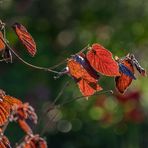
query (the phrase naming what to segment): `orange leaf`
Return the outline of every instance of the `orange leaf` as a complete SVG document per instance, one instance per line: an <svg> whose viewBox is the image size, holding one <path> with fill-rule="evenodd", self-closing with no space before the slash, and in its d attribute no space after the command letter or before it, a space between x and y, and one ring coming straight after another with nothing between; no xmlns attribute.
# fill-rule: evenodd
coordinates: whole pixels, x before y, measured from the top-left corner
<svg viewBox="0 0 148 148"><path fill-rule="evenodd" d="M2 97L3 101L8 103L11 107L15 105L21 105L22 103L20 100L14 97L7 95L3 95Z"/></svg>
<svg viewBox="0 0 148 148"><path fill-rule="evenodd" d="M117 90L121 93L124 93L125 91L129 86L132 82L133 78L128 76L124 73L121 72L121 76L119 76L115 77L116 86ZM126 66L134 75L134 69L132 64L131 61L125 58L122 62L123 65Z"/></svg>
<svg viewBox="0 0 148 148"><path fill-rule="evenodd" d="M34 56L36 53L36 44L34 40L30 34L27 30L22 24L16 23L13 25L13 28L15 31L18 37L22 43L27 49L28 53L29 52L31 56Z"/></svg>
<svg viewBox="0 0 148 148"><path fill-rule="evenodd" d="M25 120L18 119L18 123L22 130L29 135L31 135L33 133L30 127L26 122Z"/></svg>
<svg viewBox="0 0 148 148"><path fill-rule="evenodd" d="M67 64L69 70L69 74L75 79L79 87L81 92L83 95L84 96L89 96L93 95L96 91L99 91L103 89L97 84L98 80L88 73L84 67L74 60L73 59L69 59L68 63Z"/></svg>
<svg viewBox="0 0 148 148"><path fill-rule="evenodd" d="M9 106L6 102L0 101L0 126L2 126L7 122L8 118L10 115L10 104Z"/></svg>
<svg viewBox="0 0 148 148"><path fill-rule="evenodd" d="M119 70L118 64L117 64L112 57L112 53L106 49L102 46L96 43L97 44L93 44L90 51L88 51L86 55L87 59L92 67L98 72L104 75L109 76L118 76L120 75Z"/></svg>
<svg viewBox="0 0 148 148"><path fill-rule="evenodd" d="M0 51L3 51L5 49L5 45L3 41L2 42L1 37L3 40L3 35L1 31L0 32Z"/></svg>

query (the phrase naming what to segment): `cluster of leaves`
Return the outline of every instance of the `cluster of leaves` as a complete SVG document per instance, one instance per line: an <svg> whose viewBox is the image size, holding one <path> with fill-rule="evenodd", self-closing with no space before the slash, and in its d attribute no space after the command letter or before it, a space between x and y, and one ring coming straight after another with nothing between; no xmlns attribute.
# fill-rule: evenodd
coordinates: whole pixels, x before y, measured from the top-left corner
<svg viewBox="0 0 148 148"><path fill-rule="evenodd" d="M146 76L146 71L141 67L139 63L136 59L133 54L129 54L123 58L119 59L120 58L116 57L116 62L112 57L112 53L100 45L96 43L97 44L94 44L90 47L88 47L89 51L85 54L80 53L80 54L73 55L72 58L68 59L68 63L67 66L66 71L63 72L64 74L67 73L71 75L74 79L78 85L83 95L87 97L92 95L97 91L99 91L103 89L97 83L100 77L99 73L106 76L115 77L116 87L119 92L123 94L127 88L128 88L131 83L133 79L136 79L134 75L134 66L142 76Z"/></svg>
<svg viewBox="0 0 148 148"><path fill-rule="evenodd" d="M60 72L48 68L35 66L25 61L12 49L7 40L5 34L5 24L2 22L0 22L0 51L2 51L2 61L12 62L12 57L11 52L20 60L25 64L33 68L55 73L59 76L66 74L70 75L75 81L78 85L81 92L83 96L87 98L93 95L94 93L103 89L98 83L101 75L107 76L115 78L116 88L122 95L131 83L133 79L136 79L134 75L134 69L135 67L142 76L146 76L146 72L144 68L141 67L139 63L136 59L133 54L129 54L122 58L115 57L115 59L113 59L112 53L99 44L96 43L83 49L79 52L73 55L69 58L65 60L66 64L67 64L65 68ZM43 139L38 136L40 135L34 135L32 130L25 120L29 119L36 123L37 123L37 116L32 107L27 103L22 103L20 100L7 95L3 91L1 94L2 103L0 120L1 126L5 127L9 121L16 121L24 131L27 135L22 143L21 142L21 147L46 147L46 143ZM37 52L36 48L36 44L34 40L25 27L18 23L13 24L13 28L15 31L22 44L24 45L31 56L34 56ZM2 135L1 143L6 146L10 145L7 138L3 135L4 131L2 127ZM86 55L84 52L87 50Z"/></svg>
<svg viewBox="0 0 148 148"><path fill-rule="evenodd" d="M4 137L4 132L9 122L17 122L22 130L26 133L26 134L25 138L15 147L29 148L33 147L34 148L45 148L48 146L47 145L44 139L43 139L38 135L34 135L34 134L30 126L28 125L27 120L31 120L34 124L37 124L37 116L35 112L33 107L28 104L30 103L24 103L18 99L5 94L5 93L2 89L0 92L0 128L1 126L0 135L0 147L5 148L11 147L8 139L5 135ZM31 55L34 56L36 52L36 45L33 39L24 26L20 25L22 24L14 23L13 27L22 43L23 43ZM17 57L23 61L14 51L9 45L7 39L6 41L5 32L5 25L4 23L0 21L0 50L2 53L2 61L11 62L12 62L12 56L11 52L15 54Z"/></svg>
<svg viewBox="0 0 148 148"><path fill-rule="evenodd" d="M22 130L24 131L26 135L23 141L15 147L20 147L28 148L28 146L31 146L35 148L38 147L43 148L47 147L46 142L38 135L34 135L32 130L29 125L28 126L27 120L31 120L33 123L37 124L37 116L35 112L33 107L28 104L30 103L24 103L18 99L8 95L7 96L3 90L0 90L0 125L1 129L0 136L1 136L0 141L0 147L4 148L11 147L8 139L5 135L4 137L4 132L9 122L17 122Z"/></svg>

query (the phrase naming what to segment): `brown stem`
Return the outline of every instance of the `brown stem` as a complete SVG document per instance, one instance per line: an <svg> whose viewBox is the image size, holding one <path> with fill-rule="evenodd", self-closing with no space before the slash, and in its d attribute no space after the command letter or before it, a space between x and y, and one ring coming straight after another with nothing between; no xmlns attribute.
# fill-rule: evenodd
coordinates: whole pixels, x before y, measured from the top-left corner
<svg viewBox="0 0 148 148"><path fill-rule="evenodd" d="M69 81L67 81L57 96L53 102L53 105L57 104L56 103L59 99L63 93L66 87L69 85Z"/></svg>
<svg viewBox="0 0 148 148"><path fill-rule="evenodd" d="M10 47L8 43L7 44L1 36L0 38L4 43L9 50L23 63L30 67L35 69L42 70L54 73L58 74L61 72L55 71L45 67L41 67L31 64L27 62L23 59Z"/></svg>
<svg viewBox="0 0 148 148"><path fill-rule="evenodd" d="M68 59L66 59L61 62L55 65L50 67L50 69L54 69L61 65L65 64L66 63ZM74 55L79 54L83 52L88 49L89 49L89 44L86 46L81 50L79 52L75 53L76 54Z"/></svg>
<svg viewBox="0 0 148 148"><path fill-rule="evenodd" d="M55 65L50 67L50 69L54 69L66 63L67 61L67 59L64 60L59 63Z"/></svg>
<svg viewBox="0 0 148 148"><path fill-rule="evenodd" d="M83 49L76 53L76 54L80 54L80 53L84 52L84 51L89 49L90 45L88 43L88 45L83 48Z"/></svg>
<svg viewBox="0 0 148 148"><path fill-rule="evenodd" d="M70 81L67 81L61 90L58 94L57 96L51 105L47 110L46 113L49 113L50 110L55 108L57 106L55 105L56 103L59 99L63 93L66 87L68 86L69 82ZM48 118L46 122L46 124L42 130L41 133L42 136L44 134L47 128L49 128L50 122L55 122L53 120L55 119L58 114L58 111L52 118Z"/></svg>
<svg viewBox="0 0 148 148"><path fill-rule="evenodd" d="M69 84L69 81L67 81L58 94L50 106L46 111L47 114L51 109L52 109L56 106L55 105L63 93L65 89Z"/></svg>

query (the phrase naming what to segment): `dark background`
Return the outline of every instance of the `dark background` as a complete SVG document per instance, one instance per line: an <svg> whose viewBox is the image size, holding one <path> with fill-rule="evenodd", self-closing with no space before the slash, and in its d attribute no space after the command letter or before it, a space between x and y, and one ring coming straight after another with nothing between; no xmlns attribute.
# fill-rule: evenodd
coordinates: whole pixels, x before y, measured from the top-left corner
<svg viewBox="0 0 148 148"><path fill-rule="evenodd" d="M88 44L97 42L101 44L112 52L114 56L117 55L121 57L130 52L134 53L136 57L144 68L147 68L148 42L148 0L100 0L44 0L0 0L0 19L6 23L6 34L11 46L15 48L18 54L27 61L38 66L50 67L62 61L77 52ZM108 93L104 95L96 96L92 97L87 101L83 99L66 104L59 109L53 109L48 115L45 113L48 107L53 101L67 82L70 81L69 85L64 91L57 103L62 103L75 97L81 95L78 88L72 79L68 76L64 76L54 81L54 74L30 68L22 63L14 56L12 64L0 63L1 72L0 75L0 87L9 94L31 104L35 109L39 118L38 124L34 127L34 132L39 134L47 140L48 147L53 148L106 148L110 147L117 148L144 148L148 147L148 127L147 123L148 103L148 93L147 78L140 77L136 72L137 80L133 82L127 94L131 94L123 99L128 101L119 101L120 99ZM19 41L11 27L14 22L22 23L28 30L34 38L36 42L38 51L36 56L33 58L29 56L24 47ZM5 131L13 145L25 134L19 129L17 125L12 123ZM102 77L100 84L105 90L114 89L114 78ZM61 70L67 65L62 65L55 70Z"/></svg>

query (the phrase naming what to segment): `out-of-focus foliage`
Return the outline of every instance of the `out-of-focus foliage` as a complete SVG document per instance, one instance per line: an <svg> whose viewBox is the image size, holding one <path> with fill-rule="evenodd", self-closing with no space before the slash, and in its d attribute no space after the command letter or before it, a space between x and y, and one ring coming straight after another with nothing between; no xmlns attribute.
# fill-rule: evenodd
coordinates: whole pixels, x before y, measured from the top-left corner
<svg viewBox="0 0 148 148"><path fill-rule="evenodd" d="M79 1L65 0L7 0L0 0L0 18L6 23L8 27L6 31L7 38L10 43L23 58L30 62L37 65L49 67L58 63L81 49L88 44L96 42L101 44L112 52L114 56L117 55L120 57L124 56L129 52L133 52L143 67L147 68L148 42L148 0L142 0L83 0ZM139 97L135 96L126 96L125 101L118 97L108 94L92 97L87 101L83 99L67 104L61 108L52 109L47 116L45 113L48 107L55 98L65 83L70 80L70 83L57 103L62 103L75 97L80 95L79 91L74 82L68 76L64 76L57 80L53 79L53 74L32 69L22 64L15 57L13 64L0 63L1 71L0 87L10 93L11 95L19 97L30 103L37 111L39 119L39 124L33 129L40 134L47 137L47 142L49 147L68 148L81 148L116 147L127 148L132 147L136 148L147 147L148 143L147 139L148 135L147 117L148 111L148 80L137 75L138 80L134 81L130 89L129 94L137 90ZM37 45L37 55L33 58L29 57L23 48L12 29L9 28L14 22L18 22L24 24L35 40ZM6 132L10 140L14 143L24 134L18 131L16 125L10 125ZM112 78L103 77L100 82L101 86L106 90L110 89L114 89L114 82ZM63 65L56 70L61 70L65 67ZM16 132L14 137L12 130Z"/></svg>

